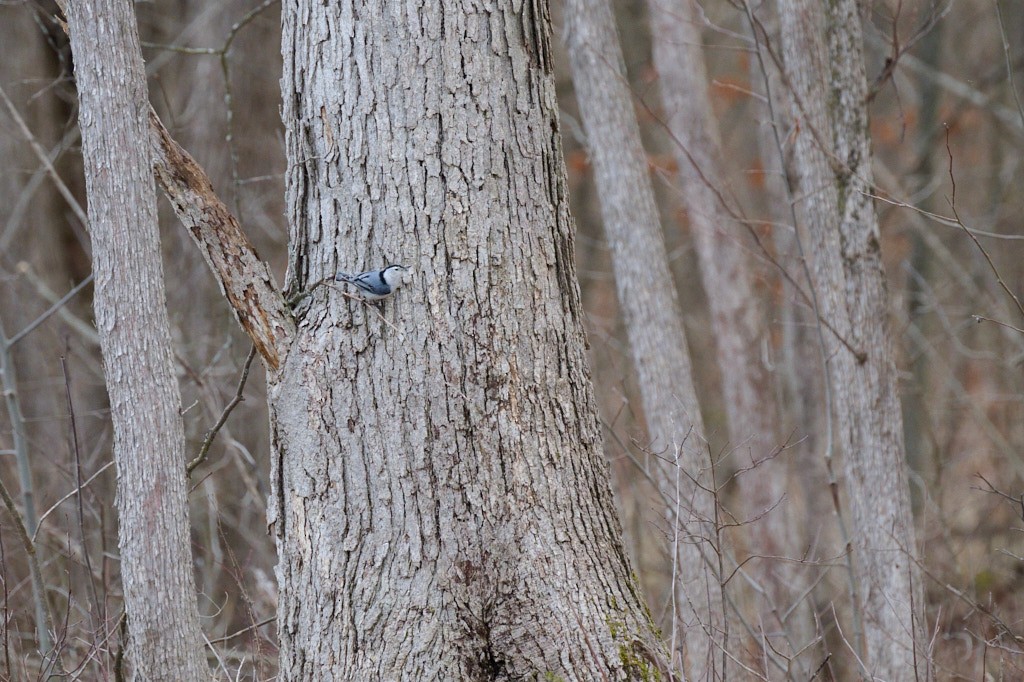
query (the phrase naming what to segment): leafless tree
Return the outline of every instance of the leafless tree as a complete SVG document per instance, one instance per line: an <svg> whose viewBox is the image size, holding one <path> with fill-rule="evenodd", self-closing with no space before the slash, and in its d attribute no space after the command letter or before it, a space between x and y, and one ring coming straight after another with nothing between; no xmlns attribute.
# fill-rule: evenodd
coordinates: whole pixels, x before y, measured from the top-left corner
<svg viewBox="0 0 1024 682"><path fill-rule="evenodd" d="M718 125L709 95L702 40L703 14L695 0L670 3L649 1L654 63L658 71L660 91L679 175L680 186L708 300L730 434L737 454L738 482L741 492L736 516L754 521L742 530L749 552L770 557L799 557L805 536L794 494L788 489L789 453L780 453L779 411L764 360L770 330L764 310L767 301L756 287L750 252L764 257L764 245L753 234L725 168ZM806 609L791 609L806 587L799 565L793 562L758 559L744 566L757 596L754 622L775 624L769 631L786 634L771 645L793 657L810 639L810 622ZM793 613L791 622L778 622L783 613Z"/></svg>
<svg viewBox="0 0 1024 682"><path fill-rule="evenodd" d="M569 0L566 9L566 39L577 99L584 125L615 274L616 287L640 389L652 452L648 462L667 506L673 555L679 563L679 573L672 586L676 613L675 632L688 676L694 679L720 679L727 673L719 657L725 646L725 628L715 521L715 486L676 293L629 85L626 81L622 54L611 6L607 0Z"/></svg>
<svg viewBox="0 0 1024 682"><path fill-rule="evenodd" d="M131 641L129 657L137 679L200 680L209 677L202 645L190 546L180 392L174 372L164 290L149 139L148 99L133 4L111 1L69 3L67 17L75 62L93 254L96 323L100 336L114 428L114 451L118 469L118 501L121 572Z"/></svg>
<svg viewBox="0 0 1024 682"><path fill-rule="evenodd" d="M717 638L711 674L744 679L1023 678L1019 444L1024 436L1021 314L1022 36L1024 4L998 0L913 0L852 3L612 0L621 60L606 9L595 0L550 4L556 27L574 7L567 34L595 79L574 88L567 41L546 47L546 3L471 4L338 2L314 8L272 0L134 4L155 118L149 120L154 166L185 230L163 209L161 245L173 369L180 387L195 593L206 649L193 637L196 658L224 680L311 677L326 654L369 677L402 676L384 660L429 661L406 676L585 678L670 678L695 661L678 661L680 639ZM132 670L119 626L132 558L119 552L112 413L93 313L92 258L71 52L53 2L14 0L0 4L0 343L0 498L0 679L114 679ZM663 310L633 317L623 290L646 277L612 263L613 229L626 221L626 251L660 229L683 325L654 344L688 348L701 415L672 424L705 458L660 444L647 391L664 388L642 373L633 338ZM722 568L723 632L700 630L712 620L688 614L675 549L715 532ZM377 307L366 307L323 279L338 269L378 267L389 259L415 266L406 288ZM708 476L713 452L718 517L711 525L684 491L694 470ZM763 363L773 395L754 399L736 388L747 361ZM850 25L864 30L863 79L844 76ZM891 385L897 367L908 471L900 469ZM722 290L744 291L742 276L724 276L750 256L749 319ZM917 541L902 532L910 514L890 516L907 474ZM286 16L288 130L281 121L281 11ZM906 570L889 583L873 583L865 562L873 556ZM607 458L626 526L621 549L601 457ZM777 434L757 445L758 422L790 440L781 455L745 471L779 443ZM814 24L787 45L779 38L782 20ZM872 347L888 315L891 366ZM723 325L735 313L746 361ZM804 83L807 55L826 75ZM888 481L859 477L881 461ZM277 541L287 556L274 579ZM252 345L266 370L244 361ZM888 291L877 294L882 259Z"/></svg>
<svg viewBox="0 0 1024 682"><path fill-rule="evenodd" d="M924 675L927 657L923 632L923 596L904 456L903 431L877 219L870 190L872 182L871 147L868 135L867 90L858 2L850 0L824 4L810 0L782 0L779 5L784 63L794 102L797 213L801 238L807 245L817 311L820 317L822 357L827 368L832 423L836 426L824 444L830 454L833 436L841 451L846 472L845 485L852 514L850 525L856 629L855 645L864 673L882 679L898 679L915 670Z"/></svg>

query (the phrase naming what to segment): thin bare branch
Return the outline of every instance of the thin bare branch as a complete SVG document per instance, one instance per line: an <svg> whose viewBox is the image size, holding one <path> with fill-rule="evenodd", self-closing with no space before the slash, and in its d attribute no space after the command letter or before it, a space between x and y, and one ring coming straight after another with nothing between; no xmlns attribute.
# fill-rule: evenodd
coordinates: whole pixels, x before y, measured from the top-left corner
<svg viewBox="0 0 1024 682"><path fill-rule="evenodd" d="M981 315L975 314L971 316L977 323L986 322L990 322L1019 333L1024 334L1024 330L1011 324Z"/></svg>
<svg viewBox="0 0 1024 682"><path fill-rule="evenodd" d="M1018 297L1007 285L988 252L973 233L966 227L960 218L956 206L956 184L953 167L953 156L949 142L949 127L946 125L946 138L945 142L948 159L948 173L951 183L951 188L950 206L957 223L964 231L982 254L993 273L999 285L1005 293L1015 304L1022 317L1024 317L1024 305Z"/></svg>
<svg viewBox="0 0 1024 682"><path fill-rule="evenodd" d="M103 601L97 595L91 558L88 549L85 528L83 494L78 494L77 499L78 524L82 548L82 554L87 571L90 594L93 603L91 607L95 610L100 623L105 623L105 610ZM83 483L82 478L81 458L76 417L72 398L70 378L67 371L66 356L62 355L60 359L61 367L65 385L65 390L70 419L70 430L72 449L75 461L76 488L81 491ZM92 608L89 612L92 616Z"/></svg>
<svg viewBox="0 0 1024 682"><path fill-rule="evenodd" d="M993 0L996 12L998 24L1001 36L1007 73L1007 78L1022 124L1024 124L1024 106L1022 106L1021 99L1013 75L1013 70L1010 53L1010 48L1003 19L1002 12L999 0Z"/></svg>
<svg viewBox="0 0 1024 682"><path fill-rule="evenodd" d="M12 519L28 559L31 580L34 593L39 594L36 598L36 610L42 617L37 624L37 632L40 648L44 656L53 655L57 667L61 668L59 653L59 649L53 646L49 633L53 631L53 619L48 601L45 596L45 585L43 581L35 546L27 530L24 519L17 509L15 502L6 485L0 479L0 496Z"/></svg>
<svg viewBox="0 0 1024 682"><path fill-rule="evenodd" d="M256 630L264 626L276 622L276 615L264 619L260 621L228 635L208 641L209 644L216 644L226 642L252 631Z"/></svg>
<svg viewBox="0 0 1024 682"><path fill-rule="evenodd" d="M225 407L217 422L207 433L199 453L186 467L186 473L189 475L206 460L209 451L215 438L226 422L231 413L239 403L244 400L243 391L248 378L251 366L256 354L256 348L255 343L251 348L244 363L242 373L234 396Z"/></svg>
<svg viewBox="0 0 1024 682"><path fill-rule="evenodd" d="M43 521L47 518L64 502L79 494L93 482L97 478L116 463L111 459L82 483L63 496L42 514L39 519L40 527ZM38 528L33 536L34 542L39 531Z"/></svg>
<svg viewBox="0 0 1024 682"><path fill-rule="evenodd" d="M14 335L8 342L8 346L13 346L33 331L55 313L59 311L62 307L83 289L93 280L94 274L90 273L84 280L74 287L66 294L32 322L19 332Z"/></svg>
<svg viewBox="0 0 1024 682"><path fill-rule="evenodd" d="M4 89L0 86L0 97L4 102L12 118L38 158L47 171L58 190L83 226L88 225L88 219L86 213L73 194L60 177L53 165L46 151L37 141Z"/></svg>

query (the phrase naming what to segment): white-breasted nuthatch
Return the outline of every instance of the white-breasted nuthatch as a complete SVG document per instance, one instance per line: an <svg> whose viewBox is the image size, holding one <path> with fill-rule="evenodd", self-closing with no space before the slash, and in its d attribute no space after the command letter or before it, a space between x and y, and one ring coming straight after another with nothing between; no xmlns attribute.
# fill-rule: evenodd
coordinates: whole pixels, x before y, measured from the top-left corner
<svg viewBox="0 0 1024 682"><path fill-rule="evenodd" d="M404 277L409 268L401 265L389 265L381 270L373 270L354 275L339 271L335 276L335 281L347 282L355 287L362 298L369 301L377 301L391 296L404 282Z"/></svg>

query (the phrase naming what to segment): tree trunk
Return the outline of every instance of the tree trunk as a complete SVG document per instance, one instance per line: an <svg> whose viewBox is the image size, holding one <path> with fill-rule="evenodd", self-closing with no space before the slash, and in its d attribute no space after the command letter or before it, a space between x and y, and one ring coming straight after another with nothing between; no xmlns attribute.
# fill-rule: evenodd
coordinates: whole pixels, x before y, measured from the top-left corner
<svg viewBox="0 0 1024 682"><path fill-rule="evenodd" d="M288 3L283 7L283 113L286 129L290 225L289 291L306 291L336 270L377 269L389 261L414 266L410 284L376 308L351 299L334 287L318 287L298 305L296 335L279 371L270 375L271 426L276 447L270 515L279 545L281 679L641 679L665 668L664 653L636 586L621 544L586 359L553 81L546 4L500 2L483 14L448 0L422 3Z"/></svg>
<svg viewBox="0 0 1024 682"><path fill-rule="evenodd" d="M114 452L117 463L121 572L130 633L129 657L138 680L200 680L208 677L199 624L189 539L183 431L179 388L172 368L149 141L147 95L133 5L112 0L89 2L70 2L67 10L80 103L80 119L94 261L96 321L101 340L114 430Z"/></svg>
<svg viewBox="0 0 1024 682"><path fill-rule="evenodd" d="M586 133L615 274L616 285L643 402L651 450L661 456L650 458L662 496L670 502L669 517L686 539L676 544L680 573L673 588L678 611L676 624L684 640L687 677L701 680L725 675L724 666L715 663L722 649L725 630L717 565L706 562L716 554L714 479L710 469L703 424L691 374L691 366L667 254L625 70L614 18L608 0L569 0L566 9L566 39L578 102Z"/></svg>
<svg viewBox="0 0 1024 682"><path fill-rule="evenodd" d="M915 561L916 549L904 457L902 426L877 219L869 193L872 177L860 19L855 1L780 0L783 54L795 101L798 216L812 259L812 278L822 319L835 332L823 330L837 440L844 457L846 487L852 512L855 606L862 621L863 639L858 652L868 674L880 679L906 679L917 664L923 675L925 641L922 637L922 589Z"/></svg>
<svg viewBox="0 0 1024 682"><path fill-rule="evenodd" d="M741 221L740 206L727 182L718 127L709 96L700 26L702 22L694 0L684 0L670 8L658 0L649 2L654 49L653 54L679 174L679 182L700 264L701 275L708 298L732 446L738 449L736 467L757 467L737 477L740 489L738 518L760 519L741 529L748 553L769 557L800 556L802 540L798 509L788 494L788 455L772 458L780 444L777 428L779 412L762 356L768 328L762 309L763 299L754 289L747 250L757 248ZM756 614L748 621L761 625L763 637L773 639L763 656L783 652L792 658L802 650L810 636L806 609L790 609L803 592L797 563L766 559L751 561L743 569L757 585ZM807 619L807 623L780 622L783 612ZM792 642L763 632L795 634Z"/></svg>

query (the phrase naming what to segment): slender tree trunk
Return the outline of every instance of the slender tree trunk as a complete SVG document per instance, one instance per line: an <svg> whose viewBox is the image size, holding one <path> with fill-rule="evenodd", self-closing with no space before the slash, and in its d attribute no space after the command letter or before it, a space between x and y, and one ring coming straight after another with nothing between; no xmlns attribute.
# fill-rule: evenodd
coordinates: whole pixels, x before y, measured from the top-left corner
<svg viewBox="0 0 1024 682"><path fill-rule="evenodd" d="M754 247L726 179L719 131L709 97L701 34L701 19L694 0L684 0L671 6L657 0L649 2L655 64L679 170L680 184L708 298L732 446L739 450L736 466L757 468L740 475L739 517L758 520L743 529L749 554L800 557L802 539L799 511L788 493L788 454L772 458L780 444L777 428L779 413L762 355L768 327L761 307L765 300L755 291L746 250ZM757 614L749 620L760 625L762 636L774 639L768 650L794 656L807 644L809 619L805 624L779 621L785 613L794 613L798 619L810 615L803 609L790 609L803 592L797 564L763 559L748 563L743 569L756 584Z"/></svg>
<svg viewBox="0 0 1024 682"><path fill-rule="evenodd" d="M130 633L129 656L136 678L148 680L200 680L208 677L199 623L189 541L183 432L179 388L172 368L150 151L147 96L133 4L111 0L69 3L67 11L80 103L80 117L94 261L96 321L101 340L114 430L114 451L117 464L121 572Z"/></svg>
<svg viewBox="0 0 1024 682"><path fill-rule="evenodd" d="M708 297L733 445L747 451L747 463L769 456L778 444L775 428L777 413L760 353L766 326L751 281L751 270L744 251L749 239L727 185L721 157L720 137L708 94L700 30L693 0L685 0L670 13L658 1L650 4L655 63L659 74L661 90L680 174L680 182L701 266L701 274ZM771 470L769 475L745 477L748 509L760 512L779 500L785 481L779 471ZM776 539L784 545L785 531Z"/></svg>
<svg viewBox="0 0 1024 682"><path fill-rule="evenodd" d="M279 543L281 679L642 679L666 668L665 655L630 572L612 502L587 364L550 56L546 4L498 2L483 14L451 0L424 2L346 3L290 2L283 7L283 108L289 164L288 197L291 231L288 290L305 291L337 269L358 270L397 261L413 267L410 283L378 308L352 300L333 287L318 287L298 305L296 338L268 385L275 452L270 516Z"/></svg>
<svg viewBox="0 0 1024 682"><path fill-rule="evenodd" d="M725 634L720 584L714 560L716 550L714 481L710 471L703 426L675 290L628 83L611 6L607 0L569 0L566 9L566 36L576 93L587 137L616 279L616 285L642 398L652 451L661 456L651 459L663 497L671 503L670 519L687 538L677 544L680 573L673 588L679 612L677 625L685 640L687 677L700 680L725 675L723 665L717 664ZM692 478L680 480L679 466ZM675 466L665 464L675 458Z"/></svg>
<svg viewBox="0 0 1024 682"><path fill-rule="evenodd" d="M823 330L836 440L843 453L849 503L852 511L855 598L864 633L858 652L869 673L878 679L907 679L915 667L924 675L925 649L922 634L922 591L915 561L916 546L904 457L902 425L877 219L869 193L872 177L860 19L855 0L821 3L816 0L780 0L783 54L796 105L795 161L797 172L798 214L812 260L812 277L822 319L835 331Z"/></svg>

